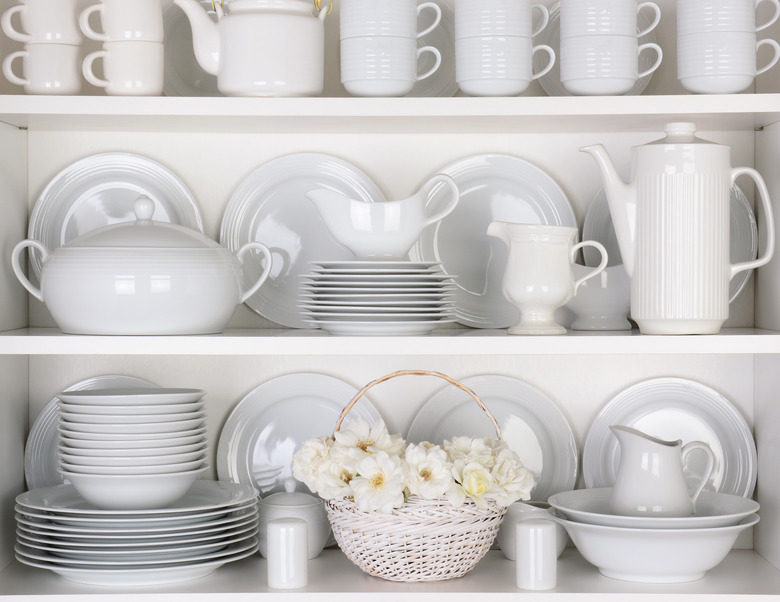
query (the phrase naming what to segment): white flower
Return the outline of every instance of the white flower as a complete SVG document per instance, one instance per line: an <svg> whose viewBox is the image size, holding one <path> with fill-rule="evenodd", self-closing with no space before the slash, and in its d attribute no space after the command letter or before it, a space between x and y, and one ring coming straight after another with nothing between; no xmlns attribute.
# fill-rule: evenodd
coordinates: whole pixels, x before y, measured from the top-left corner
<svg viewBox="0 0 780 602"><path fill-rule="evenodd" d="M346 428L335 433L336 444L333 449L342 462L354 468L363 459L374 455L383 450L390 456L398 456L403 452L405 441L398 435L390 435L387 430L383 421L379 419L372 427L363 419L359 417L352 420Z"/></svg>
<svg viewBox="0 0 780 602"><path fill-rule="evenodd" d="M400 460L397 456L390 457L385 451L379 451L374 455L363 458L358 464L358 475L352 480L351 485L355 501L361 511L376 511L384 513L388 513L404 504L404 472Z"/></svg>
<svg viewBox="0 0 780 602"><path fill-rule="evenodd" d="M435 499L441 497L449 490L453 483L451 470L452 466L444 449L426 442L418 444L410 444L406 449L404 456L406 464L406 484L410 494L420 496L426 499Z"/></svg>
<svg viewBox="0 0 780 602"><path fill-rule="evenodd" d="M453 463L452 474L456 484L447 494L448 499L456 506L460 506L465 500L466 496L472 498L479 508L487 508L487 500L496 493L490 470L478 462L466 462L462 460L457 460Z"/></svg>
<svg viewBox="0 0 780 602"><path fill-rule="evenodd" d="M490 474L496 490L489 495L499 506L508 506L519 499L528 500L532 489L535 484L533 473L524 467L518 455L512 450L506 448L500 451Z"/></svg>
<svg viewBox="0 0 780 602"><path fill-rule="evenodd" d="M329 460L330 452L332 445L332 440L327 436L306 440L296 452L293 457L292 466L293 475L297 480L303 482L313 493L317 491L315 483L318 479L318 474L323 463Z"/></svg>
<svg viewBox="0 0 780 602"><path fill-rule="evenodd" d="M466 436L458 436L450 440L444 442L443 447L453 462L460 460L468 464L474 462L478 463L490 469L495 461L495 455L492 443L489 439L479 438L474 438Z"/></svg>
<svg viewBox="0 0 780 602"><path fill-rule="evenodd" d="M324 499L339 499L353 496L351 485L356 473L352 471L332 458L320 465L315 485L317 494Z"/></svg>

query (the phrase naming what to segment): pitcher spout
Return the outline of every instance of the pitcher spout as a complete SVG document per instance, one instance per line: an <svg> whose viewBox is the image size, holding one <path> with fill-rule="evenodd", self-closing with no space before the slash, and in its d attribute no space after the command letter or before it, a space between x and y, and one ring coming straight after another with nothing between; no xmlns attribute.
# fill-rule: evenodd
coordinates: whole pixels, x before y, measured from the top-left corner
<svg viewBox="0 0 780 602"><path fill-rule="evenodd" d="M488 225L487 234L489 236L500 239L502 241L508 246L510 244L507 230L508 222L494 221Z"/></svg>
<svg viewBox="0 0 780 602"><path fill-rule="evenodd" d="M212 75L218 75L220 63L220 37L218 23L213 21L197 0L173 0L173 2L183 10L190 24L192 31L194 55L199 65L208 73ZM220 2L215 2L218 18L222 18L224 14Z"/></svg>

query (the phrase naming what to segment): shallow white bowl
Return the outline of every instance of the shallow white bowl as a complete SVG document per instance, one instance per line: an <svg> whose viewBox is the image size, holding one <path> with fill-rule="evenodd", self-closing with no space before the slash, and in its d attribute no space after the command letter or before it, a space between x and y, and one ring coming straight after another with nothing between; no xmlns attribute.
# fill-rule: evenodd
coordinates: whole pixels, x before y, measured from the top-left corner
<svg viewBox="0 0 780 602"><path fill-rule="evenodd" d="M82 449L106 449L110 448L137 449L153 447L176 446L196 443L203 444L206 440L206 427L201 427L173 435L167 433L151 435L102 435L82 433L75 433L59 428L60 442L69 447Z"/></svg>
<svg viewBox="0 0 780 602"><path fill-rule="evenodd" d="M188 420L205 418L205 412L201 410L180 413L164 414L110 414L112 415L79 413L65 411L60 408L57 413L67 427L78 429L75 425L109 425L113 426L130 425L139 425L132 427L140 429L149 426L156 429L158 425Z"/></svg>
<svg viewBox="0 0 780 602"><path fill-rule="evenodd" d="M72 447L62 442L58 447L59 452L84 459L92 457L101 458L127 458L161 456L177 454L202 453L206 451L206 445L205 441L198 441L192 444L169 446L164 446L160 445L148 447L134 448L111 447L92 449L94 448Z"/></svg>
<svg viewBox="0 0 780 602"><path fill-rule="evenodd" d="M114 423L104 424L93 424L59 421L61 432L73 438L100 439L113 437L130 439L135 438L166 438L170 436L182 436L190 434L192 430L205 426L205 415L204 417L187 420L157 423L131 424Z"/></svg>
<svg viewBox="0 0 780 602"><path fill-rule="evenodd" d="M193 452L174 454L163 454L147 456L97 456L65 453L60 446L58 450L58 456L63 462L77 466L106 467L130 467L171 465L205 459L206 450L202 448Z"/></svg>
<svg viewBox="0 0 780 602"><path fill-rule="evenodd" d="M63 471L82 474L101 475L138 475L136 476L170 473L188 472L199 468L205 465L205 455L194 461L154 465L116 466L98 466L74 464L62 461L59 464L61 473Z"/></svg>

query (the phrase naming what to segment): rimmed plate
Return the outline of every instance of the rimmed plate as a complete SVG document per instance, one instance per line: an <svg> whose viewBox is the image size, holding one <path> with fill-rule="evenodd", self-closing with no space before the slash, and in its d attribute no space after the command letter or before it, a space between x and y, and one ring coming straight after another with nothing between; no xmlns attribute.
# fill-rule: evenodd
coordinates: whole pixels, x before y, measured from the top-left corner
<svg viewBox="0 0 780 602"><path fill-rule="evenodd" d="M205 391L198 389L169 388L155 387L151 390L147 387L96 387L86 390L77 390L69 389L57 395L63 403L70 403L86 405L106 406L123 405L162 405L188 403L200 401L205 396Z"/></svg>
<svg viewBox="0 0 780 602"><path fill-rule="evenodd" d="M331 434L342 409L359 390L340 379L325 374L305 372L284 375L265 382L246 395L236 406L228 417L220 435L217 450L217 473L222 480L255 485L262 495L284 491L283 483L292 473L292 457L298 446L307 439ZM347 424L351 418L361 417L371 424L380 419L380 415L370 400L362 397L345 420ZM254 476L263 472L262 478Z"/></svg>
<svg viewBox="0 0 780 602"><path fill-rule="evenodd" d="M373 320L369 321L353 320L326 320L318 321L317 325L324 330L333 335L352 336L413 336L426 335L440 326L455 321L455 317L447 317L436 320L389 320L385 321Z"/></svg>
<svg viewBox="0 0 780 602"><path fill-rule="evenodd" d="M531 500L545 502L550 495L574 488L577 475L577 447L570 425L556 404L540 390L520 380L502 375L486 374L460 379L461 383L474 391L486 405L499 424L505 441L520 457L526 467L534 473L536 481ZM457 387L449 385L427 400L413 420L406 439L415 442L427 441L440 444L453 436L496 437L493 425L470 396Z"/></svg>
<svg viewBox="0 0 780 602"><path fill-rule="evenodd" d="M234 252L248 242L259 241L269 247L273 256L273 266L268 279L258 292L247 300L247 306L272 321L291 328L311 328L312 324L301 315L294 303L300 289L300 276L308 270L311 261L353 260L353 254L332 238L316 207L305 195L307 191L317 188L328 188L364 202L380 202L385 200L384 195L370 178L354 165L331 155L316 153L297 153L280 157L263 164L246 177L233 194L225 211L221 225L220 242ZM262 272L259 258L255 262L248 255L243 263L248 280L259 278Z"/></svg>
<svg viewBox="0 0 780 602"><path fill-rule="evenodd" d="M756 447L750 428L740 413L726 397L704 384L683 378L667 377L643 381L629 387L613 397L599 413L589 429L583 450L583 477L588 488L613 486L620 458L619 444L608 426L615 424L630 426L659 438L669 440L681 439L684 444L693 440L703 441L709 444L715 456L715 465L704 490L750 497L754 491L757 475ZM685 468L686 479L692 487L699 481L704 470L705 459L692 451Z"/></svg>
<svg viewBox="0 0 780 602"><path fill-rule="evenodd" d="M147 195L154 203L153 220L181 225L203 232L202 219L193 195L182 181L171 171L156 161L140 155L120 152L108 152L85 157L66 167L49 182L37 200L30 217L28 238L42 242L50 251L62 246L76 237L106 225L137 220L133 206L140 195ZM41 259L38 253L31 253L30 264L36 278L40 277Z"/></svg>
<svg viewBox="0 0 780 602"><path fill-rule="evenodd" d="M177 414L202 411L206 403L201 401L178 404L142 405L98 405L80 404L64 402L60 399L58 406L61 411L77 414L112 416L123 415L123 414L135 416L151 416L169 414Z"/></svg>
<svg viewBox="0 0 780 602"><path fill-rule="evenodd" d="M366 270L372 272L391 270L412 270L416 271L440 269L438 262L422 262L382 260L355 260L353 261L315 261L311 262L311 267L332 271L337 271Z"/></svg>
<svg viewBox="0 0 780 602"><path fill-rule="evenodd" d="M525 160L507 155L483 154L466 157L437 171L454 178L460 192L460 200L456 208L442 220L426 228L410 252L412 261L439 261L445 273L456 275L455 314L458 322L471 327L498 329L515 324L519 319L519 312L502 294L501 287L508 254L506 247L500 240L487 236L488 224L493 221L551 224L577 227L576 217L565 193L547 173ZM444 187L438 186L430 195L427 209L429 213L440 209L448 198Z"/></svg>
<svg viewBox="0 0 780 602"><path fill-rule="evenodd" d="M449 97L455 95L458 90L456 78L455 51L455 41L453 0L434 0L441 10L441 22L434 30L418 39L417 44L418 48L425 46L432 46L441 52L441 63L437 71L427 78L416 82L411 92L405 96L412 97ZM418 32L426 29L433 21L432 11L424 9L418 17ZM424 73L434 66L434 58L430 53L426 53L421 56L418 67L419 73ZM428 0L417 0L419 4Z"/></svg>

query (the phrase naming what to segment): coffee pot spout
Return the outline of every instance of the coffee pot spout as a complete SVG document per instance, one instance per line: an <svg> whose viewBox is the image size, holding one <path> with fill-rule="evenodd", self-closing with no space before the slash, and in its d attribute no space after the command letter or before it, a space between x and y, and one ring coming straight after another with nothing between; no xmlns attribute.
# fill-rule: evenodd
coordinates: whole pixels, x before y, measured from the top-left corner
<svg viewBox="0 0 780 602"><path fill-rule="evenodd" d="M218 22L214 22L198 0L172 0L175 4L183 10L190 24L192 32L194 55L199 65L208 73L212 75L218 75L220 64L220 36ZM220 1L214 3L219 20L224 16Z"/></svg>

